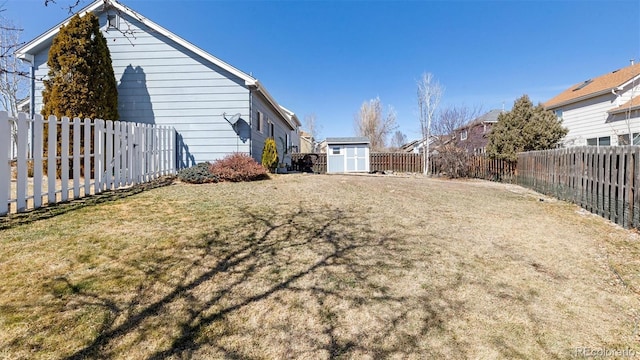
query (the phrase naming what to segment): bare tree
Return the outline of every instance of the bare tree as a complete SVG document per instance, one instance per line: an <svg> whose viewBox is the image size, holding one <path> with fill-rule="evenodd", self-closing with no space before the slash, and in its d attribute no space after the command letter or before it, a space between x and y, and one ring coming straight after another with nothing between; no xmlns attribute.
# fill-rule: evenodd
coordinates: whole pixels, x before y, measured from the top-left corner
<svg viewBox="0 0 640 360"><path fill-rule="evenodd" d="M432 125L432 134L439 135L452 135L455 131L482 115L482 106L467 107L464 104L460 106L449 106L439 111Z"/></svg>
<svg viewBox="0 0 640 360"><path fill-rule="evenodd" d="M391 139L391 147L396 150L400 149L407 141L407 136L399 130L396 130L393 135Z"/></svg>
<svg viewBox="0 0 640 360"><path fill-rule="evenodd" d="M379 98L375 98L368 101L363 102L358 113L355 118L355 129L358 136L369 137L371 149L375 151L380 151L385 148L387 139L392 132L397 128L396 121L396 114L393 107L389 106L386 115L383 112L383 106Z"/></svg>
<svg viewBox="0 0 640 360"><path fill-rule="evenodd" d="M27 90L27 72L23 63L14 54L16 48L20 46L20 35L21 29L18 28L7 19L0 18L0 106L9 113L11 117L16 117L18 112L18 103L26 96ZM17 129L13 122L11 127L12 149L17 148Z"/></svg>
<svg viewBox="0 0 640 360"><path fill-rule="evenodd" d="M419 112L419 121L421 130L422 138L424 142L423 151L424 156L423 157L424 174L429 175L429 140L431 136L431 125L438 106L440 102L444 90L437 80L436 81L431 73L424 73L417 84L417 96Z"/></svg>
<svg viewBox="0 0 640 360"><path fill-rule="evenodd" d="M312 148L313 152L317 152L317 142L319 138L319 134L321 130L321 126L318 124L317 117L315 113L311 113L304 117L304 122L305 130L311 135L312 141Z"/></svg>

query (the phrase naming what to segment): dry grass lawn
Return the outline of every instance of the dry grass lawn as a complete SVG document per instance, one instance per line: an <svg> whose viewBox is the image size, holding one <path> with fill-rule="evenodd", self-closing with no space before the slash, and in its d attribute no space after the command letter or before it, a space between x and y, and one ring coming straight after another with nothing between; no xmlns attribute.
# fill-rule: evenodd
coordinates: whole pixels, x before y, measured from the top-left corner
<svg viewBox="0 0 640 360"><path fill-rule="evenodd" d="M185 359L235 358L250 359L408 358L479 359L573 358L585 349L636 352L640 357L640 244L638 234L615 226L572 205L546 198L517 186L476 181L429 180L422 177L287 175L256 183L195 185L177 184L70 211L57 216L0 230L0 359Z"/></svg>

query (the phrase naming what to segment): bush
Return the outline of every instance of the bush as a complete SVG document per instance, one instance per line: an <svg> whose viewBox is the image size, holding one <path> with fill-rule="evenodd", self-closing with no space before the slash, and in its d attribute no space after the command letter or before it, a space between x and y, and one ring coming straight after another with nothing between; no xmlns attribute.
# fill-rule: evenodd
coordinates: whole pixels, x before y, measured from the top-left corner
<svg viewBox="0 0 640 360"><path fill-rule="evenodd" d="M180 180L184 182L196 184L211 183L215 183L219 181L219 180L215 175L210 172L210 164L205 162L206 163L200 163L194 166L184 169L180 170L177 175Z"/></svg>
<svg viewBox="0 0 640 360"><path fill-rule="evenodd" d="M268 170L273 173L277 167L278 163L278 156L276 144L274 138L267 138L265 142L263 151L261 159L262 166Z"/></svg>
<svg viewBox="0 0 640 360"><path fill-rule="evenodd" d="M267 179L268 175L265 168L248 155L240 153L234 153L214 162L214 163L210 165L209 170L213 175L221 181L239 182L246 181L251 181Z"/></svg>
<svg viewBox="0 0 640 360"><path fill-rule="evenodd" d="M441 173L450 178L455 178L468 177L469 165L468 166L469 157L465 149L456 146L451 144L447 144L440 149L437 157L438 167Z"/></svg>

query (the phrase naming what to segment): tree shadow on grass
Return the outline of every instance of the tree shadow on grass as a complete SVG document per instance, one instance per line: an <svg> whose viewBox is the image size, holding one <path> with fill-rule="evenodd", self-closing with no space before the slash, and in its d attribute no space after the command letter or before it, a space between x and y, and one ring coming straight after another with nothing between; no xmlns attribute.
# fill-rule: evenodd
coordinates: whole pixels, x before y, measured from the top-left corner
<svg viewBox="0 0 640 360"><path fill-rule="evenodd" d="M126 198L148 190L173 184L175 177L171 176L166 176L144 183L135 185L121 189L105 191L101 193L82 198L53 204L22 213L10 214L0 217L0 230L7 229L41 220L47 219L89 206L92 206L107 202L114 201Z"/></svg>
<svg viewBox="0 0 640 360"><path fill-rule="evenodd" d="M241 209L230 227L235 231L213 231L168 254L146 259L141 258L125 263L130 272L140 274L140 280L133 295L126 301L116 300L114 296L90 292L65 279L59 283L72 291L60 291L71 312L84 307L96 307L106 314L94 337L80 349L69 355L65 359L110 358L124 355L145 359L202 358L322 357L327 358L372 356L443 355L439 350L427 349L424 341L431 333L444 331L445 317L464 305L448 299L444 292L457 284L416 293L403 291L392 283L401 278L409 265L401 260L409 250L402 246L403 236L393 230L379 230L360 218L340 209L309 209L301 206L297 209L266 215L253 209ZM465 343L453 339L446 349L463 354Z"/></svg>

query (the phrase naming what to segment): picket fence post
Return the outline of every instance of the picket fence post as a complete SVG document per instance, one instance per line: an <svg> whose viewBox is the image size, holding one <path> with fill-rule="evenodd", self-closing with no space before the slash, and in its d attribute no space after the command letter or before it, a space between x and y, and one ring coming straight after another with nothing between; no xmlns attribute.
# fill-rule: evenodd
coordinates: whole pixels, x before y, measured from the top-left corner
<svg viewBox="0 0 640 360"><path fill-rule="evenodd" d="M17 168L16 191L16 208L18 212L26 211L27 199L27 163L28 141L28 120L26 114L19 112L17 122L18 135L17 158Z"/></svg>
<svg viewBox="0 0 640 360"><path fill-rule="evenodd" d="M92 126L91 119L85 117L84 122L84 159L83 157L84 165L84 170L83 174L84 178L84 196L88 196L90 194L92 169L91 168L91 160L92 156L91 145L93 140L91 136L91 130Z"/></svg>
<svg viewBox="0 0 640 360"><path fill-rule="evenodd" d="M42 196L43 168L43 132L44 120L41 114L35 114L33 121L33 197L33 204L34 208L38 208L42 206Z"/></svg>
<svg viewBox="0 0 640 360"><path fill-rule="evenodd" d="M11 147L12 141L8 113L5 111L0 111L0 216L5 215L9 212L9 205L11 185L11 165L10 167Z"/></svg>
<svg viewBox="0 0 640 360"><path fill-rule="evenodd" d="M56 203L56 179L57 157L57 118L53 115L48 116L48 135L47 166L48 188L48 203L51 204Z"/></svg>

